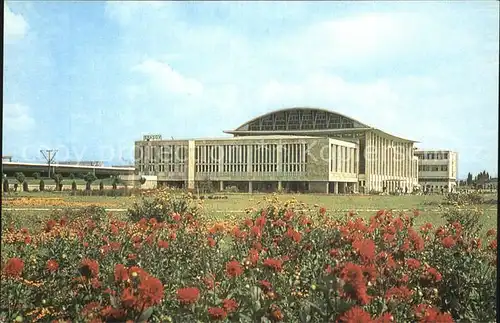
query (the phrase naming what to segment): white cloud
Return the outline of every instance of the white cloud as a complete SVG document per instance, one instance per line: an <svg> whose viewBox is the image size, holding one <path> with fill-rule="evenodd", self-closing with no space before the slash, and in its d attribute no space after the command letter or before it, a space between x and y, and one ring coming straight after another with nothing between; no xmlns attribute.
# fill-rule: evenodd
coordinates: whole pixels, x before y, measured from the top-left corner
<svg viewBox="0 0 500 323"><path fill-rule="evenodd" d="M29 107L24 105L15 103L16 104L5 104L4 107L3 118L4 132L16 132L23 133L29 131L33 129L35 125L35 119L31 116Z"/></svg>
<svg viewBox="0 0 500 323"><path fill-rule="evenodd" d="M24 18L21 14L16 14L11 11L7 3L4 3L4 39L6 43L10 43L23 38L26 34L28 30L28 24Z"/></svg>
<svg viewBox="0 0 500 323"><path fill-rule="evenodd" d="M116 21L120 24L124 26L136 21L142 17L141 16L145 9L151 9L156 10L168 4L163 1L107 1L105 11L108 16L112 19Z"/></svg>
<svg viewBox="0 0 500 323"><path fill-rule="evenodd" d="M186 77L174 70L171 66L166 63L151 59L148 59L133 67L132 70L135 71L140 72L150 77L153 84L161 90L167 91L172 93L192 95L200 95L203 91L203 85L195 79Z"/></svg>
<svg viewBox="0 0 500 323"><path fill-rule="evenodd" d="M358 119L362 122L369 123L369 120L377 120L377 126L382 127L392 122L396 117L393 112L400 108L400 100L399 95L395 92L390 84L385 81L379 81L368 83L354 83L348 82L340 77L326 74L318 73L305 78L301 83L281 83L277 81L271 81L262 87L259 91L264 104L268 106L284 107L297 106L323 107L349 116Z"/></svg>

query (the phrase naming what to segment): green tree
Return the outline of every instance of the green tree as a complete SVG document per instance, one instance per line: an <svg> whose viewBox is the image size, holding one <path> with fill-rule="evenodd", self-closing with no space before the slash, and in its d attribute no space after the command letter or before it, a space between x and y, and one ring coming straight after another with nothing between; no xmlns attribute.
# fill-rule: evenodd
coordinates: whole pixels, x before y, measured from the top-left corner
<svg viewBox="0 0 500 323"><path fill-rule="evenodd" d="M44 185L44 181L42 178L39 183L39 189L40 191L44 191L45 183Z"/></svg>
<svg viewBox="0 0 500 323"><path fill-rule="evenodd" d="M7 178L4 178L3 183L3 189L4 193L8 193L9 191L9 182Z"/></svg>
<svg viewBox="0 0 500 323"><path fill-rule="evenodd" d="M469 186L471 186L473 182L473 175L469 172L467 177L466 184Z"/></svg>
<svg viewBox="0 0 500 323"><path fill-rule="evenodd" d="M102 191L104 190L104 185L102 179L99 184L99 190Z"/></svg>
<svg viewBox="0 0 500 323"><path fill-rule="evenodd" d="M62 175L58 173L53 173L52 178L55 182L56 184L56 190L62 191L62 183L63 179L64 179Z"/></svg>
<svg viewBox="0 0 500 323"><path fill-rule="evenodd" d="M34 172L33 174L33 178L37 180L40 179L41 175L39 172Z"/></svg>
<svg viewBox="0 0 500 323"><path fill-rule="evenodd" d="M23 185L23 191L28 192L29 190L28 182L26 181L24 181L22 185Z"/></svg>
<svg viewBox="0 0 500 323"><path fill-rule="evenodd" d="M77 189L77 185L75 180L73 180L72 183L72 191L76 191Z"/></svg>
<svg viewBox="0 0 500 323"><path fill-rule="evenodd" d="M74 173L70 173L69 175L70 179L74 179L73 180L77 177L76 176Z"/></svg>
<svg viewBox="0 0 500 323"><path fill-rule="evenodd" d="M120 182L120 180L118 176L112 176L112 186L113 190L116 190L117 188L117 186Z"/></svg>
<svg viewBox="0 0 500 323"><path fill-rule="evenodd" d="M85 180L86 184L86 190L90 191L91 189L91 184L98 178L91 172L90 172L86 174L83 179Z"/></svg>
<svg viewBox="0 0 500 323"><path fill-rule="evenodd" d="M16 180L20 183L18 184L22 184L24 183L26 178L25 179L25 175L21 172L16 172L15 175Z"/></svg>

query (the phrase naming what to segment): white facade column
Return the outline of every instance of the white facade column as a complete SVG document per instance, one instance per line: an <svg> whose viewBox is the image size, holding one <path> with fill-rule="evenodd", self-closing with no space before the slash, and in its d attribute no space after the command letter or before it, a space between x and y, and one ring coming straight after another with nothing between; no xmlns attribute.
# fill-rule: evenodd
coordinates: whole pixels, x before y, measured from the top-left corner
<svg viewBox="0 0 500 323"><path fill-rule="evenodd" d="M355 148L352 148L350 149L351 155L350 159L351 163L351 172L353 173L357 173L356 169L355 168L356 163L355 162Z"/></svg>
<svg viewBox="0 0 500 323"><path fill-rule="evenodd" d="M248 173L252 173L253 172L252 167L252 163L253 149L253 145L248 145L247 158L247 171Z"/></svg>
<svg viewBox="0 0 500 323"><path fill-rule="evenodd" d="M336 145L336 170L335 170L337 173L341 171L341 150L339 145Z"/></svg>
<svg viewBox="0 0 500 323"><path fill-rule="evenodd" d="M339 182L334 182L334 193L337 194L339 193L338 188L339 190L338 183Z"/></svg>
<svg viewBox="0 0 500 323"><path fill-rule="evenodd" d="M195 141L189 139L188 144L188 169L187 188L190 189L194 189L195 187Z"/></svg>
<svg viewBox="0 0 500 323"><path fill-rule="evenodd" d="M280 142L276 147L277 151L276 153L277 171L279 175L282 171L282 145Z"/></svg>
<svg viewBox="0 0 500 323"><path fill-rule="evenodd" d="M219 186L220 189L218 190L223 191L224 189L224 182L222 181L220 181L220 188Z"/></svg>

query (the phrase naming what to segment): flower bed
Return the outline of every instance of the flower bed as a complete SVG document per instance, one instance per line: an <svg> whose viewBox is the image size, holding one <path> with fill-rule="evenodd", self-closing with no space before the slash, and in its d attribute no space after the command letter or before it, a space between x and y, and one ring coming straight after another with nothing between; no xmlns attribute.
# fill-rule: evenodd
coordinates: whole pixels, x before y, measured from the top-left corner
<svg viewBox="0 0 500 323"><path fill-rule="evenodd" d="M31 235L28 229L11 229L2 233L2 286L0 320L55 321L206 322L210 321L259 322L452 322L460 319L477 322L495 321L496 312L496 232L490 230L484 242L474 233L479 222L462 224L456 216L444 226L436 228L430 223L415 229L412 224L419 213L397 214L382 209L365 222L352 212L339 219L331 218L324 207L313 213L292 201L282 204L274 201L235 223L207 223L199 207L186 197L185 202L163 195L145 204L135 206L129 214L131 220L123 221L97 211L78 217L63 216L49 220L39 234Z"/></svg>
<svg viewBox="0 0 500 323"><path fill-rule="evenodd" d="M5 205L7 207L62 207L72 207L76 208L81 207L88 207L92 205L96 206L105 207L113 207L118 204L111 202L88 202L66 201L62 198L33 197L19 197L17 198L8 198L2 200L2 205Z"/></svg>

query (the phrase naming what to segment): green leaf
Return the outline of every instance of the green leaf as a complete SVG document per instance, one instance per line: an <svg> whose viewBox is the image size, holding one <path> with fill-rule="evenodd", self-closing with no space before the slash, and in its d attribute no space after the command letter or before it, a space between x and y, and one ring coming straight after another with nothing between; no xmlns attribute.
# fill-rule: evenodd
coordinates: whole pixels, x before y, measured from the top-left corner
<svg viewBox="0 0 500 323"><path fill-rule="evenodd" d="M149 307L149 308L143 311L139 317L137 321L137 323L143 323L147 321L151 316L153 312L153 307Z"/></svg>

